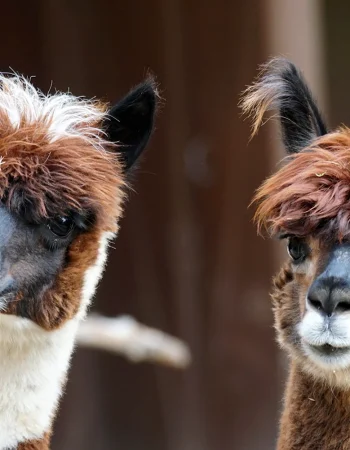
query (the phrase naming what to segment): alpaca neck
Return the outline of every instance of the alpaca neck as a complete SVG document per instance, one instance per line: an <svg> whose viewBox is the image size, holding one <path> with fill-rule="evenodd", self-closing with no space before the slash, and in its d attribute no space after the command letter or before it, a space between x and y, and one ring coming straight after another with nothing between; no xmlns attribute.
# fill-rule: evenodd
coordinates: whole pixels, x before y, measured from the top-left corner
<svg viewBox="0 0 350 450"><path fill-rule="evenodd" d="M350 391L333 387L323 381L316 380L309 374L301 370L298 363L292 362L286 390L284 410L281 421L280 433L277 450L309 450L313 449L350 450Z"/></svg>
<svg viewBox="0 0 350 450"><path fill-rule="evenodd" d="M95 291L106 261L108 244L109 240L114 237L114 233L106 232L101 235L99 250L94 264L85 271L81 295L81 304L78 312L73 318L67 321L58 329L51 331L46 331L28 319L22 318L12 315L0 314L0 450L14 449L21 450L48 450L48 442L52 424L65 381L74 345L75 338L79 322L85 316L87 308Z"/></svg>
<svg viewBox="0 0 350 450"><path fill-rule="evenodd" d="M0 450L19 448L42 449L48 449L48 441L43 438L50 431L57 406L65 381L70 359L73 349L78 320L73 320L65 324L57 331L47 332L28 320L19 318L15 316L0 315ZM23 444L29 441L36 441L36 445Z"/></svg>

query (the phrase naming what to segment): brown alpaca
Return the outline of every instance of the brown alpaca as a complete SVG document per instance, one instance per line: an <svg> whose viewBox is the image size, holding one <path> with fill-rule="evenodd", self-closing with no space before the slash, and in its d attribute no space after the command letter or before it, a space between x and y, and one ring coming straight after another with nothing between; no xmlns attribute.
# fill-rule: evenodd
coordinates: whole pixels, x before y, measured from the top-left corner
<svg viewBox="0 0 350 450"><path fill-rule="evenodd" d="M151 134L157 98L154 82L150 79L138 86L113 107L62 93L47 96L37 90L25 79L16 75L8 77L0 75L0 450L48 450L53 420L65 383L79 323L85 316L106 262L108 244L115 236L122 210L128 171L145 147Z"/></svg>
<svg viewBox="0 0 350 450"><path fill-rule="evenodd" d="M283 139L288 155L283 167L263 183L253 200L257 203L256 220L260 231L265 230L270 234L286 240L290 258L275 279L272 300L278 341L290 358L290 371L288 380L277 448L281 450L350 449L350 129L341 128L333 132L328 132L314 101L302 77L293 64L283 59L275 59L265 66L257 82L246 91L242 103L243 111L253 117L253 135L257 130L267 109L276 109L279 114Z"/></svg>

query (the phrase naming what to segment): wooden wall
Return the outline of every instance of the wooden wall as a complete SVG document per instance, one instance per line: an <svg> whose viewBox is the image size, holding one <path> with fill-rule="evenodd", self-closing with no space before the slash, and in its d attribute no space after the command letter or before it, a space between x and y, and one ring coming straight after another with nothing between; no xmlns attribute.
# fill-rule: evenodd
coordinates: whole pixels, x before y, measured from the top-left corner
<svg viewBox="0 0 350 450"><path fill-rule="evenodd" d="M133 365L115 356L84 350L77 351L55 429L53 449L96 450L124 449L131 450L267 450L273 447L280 388L268 295L274 253L269 242L257 238L248 206L254 190L269 171L269 148L265 130L248 146L249 126L239 116L237 105L239 94L255 75L257 66L266 59L262 1L158 0L111 1L103 0L48 0L29 3L25 0L2 5L3 44L0 48L0 70L11 68L27 75L37 75L36 84L47 91L53 79L53 86L64 91L68 88L75 94L100 97L114 101L143 78L148 68L156 74L166 101L157 119L157 129L134 185L136 193L131 194L120 234L111 253L109 265L95 303L95 309L109 315L129 313L145 323L178 335L189 343L195 359L192 367L184 373L147 365Z"/></svg>

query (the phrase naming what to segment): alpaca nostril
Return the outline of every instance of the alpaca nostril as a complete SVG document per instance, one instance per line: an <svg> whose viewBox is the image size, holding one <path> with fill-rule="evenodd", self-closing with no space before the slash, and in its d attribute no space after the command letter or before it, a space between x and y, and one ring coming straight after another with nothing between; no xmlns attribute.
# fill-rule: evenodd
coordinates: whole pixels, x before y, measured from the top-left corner
<svg viewBox="0 0 350 450"><path fill-rule="evenodd" d="M336 306L335 311L342 312L350 311L350 302L346 301L340 301Z"/></svg>
<svg viewBox="0 0 350 450"><path fill-rule="evenodd" d="M308 293L307 302L308 306L313 309L330 317L336 313L342 313L350 311L350 288L341 280L336 280L335 283L333 278L330 279L326 278L327 283L324 282L320 283L316 281L311 287Z"/></svg>
<svg viewBox="0 0 350 450"><path fill-rule="evenodd" d="M322 310L323 308L321 301L319 301L319 300L308 297L308 303L314 308L318 310Z"/></svg>
<svg viewBox="0 0 350 450"><path fill-rule="evenodd" d="M307 303L309 307L329 317L330 317L334 314L340 314L344 312L350 311L350 276L349 278L337 276L337 277L326 271L315 280L310 287L307 296Z"/></svg>

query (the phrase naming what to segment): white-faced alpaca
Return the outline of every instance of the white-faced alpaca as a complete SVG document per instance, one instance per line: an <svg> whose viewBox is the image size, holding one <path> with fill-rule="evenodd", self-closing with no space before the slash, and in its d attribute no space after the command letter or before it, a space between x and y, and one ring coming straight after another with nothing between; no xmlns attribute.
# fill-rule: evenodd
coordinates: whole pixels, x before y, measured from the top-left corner
<svg viewBox="0 0 350 450"><path fill-rule="evenodd" d="M116 233L118 220L121 215L126 173L144 148L151 134L156 103L156 94L153 80L148 80L133 90L119 103L109 110L105 105L64 94L46 96L39 92L26 80L16 76L8 77L0 76L0 307L0 449L48 450L52 423L65 380L77 328L80 320L84 317L104 267L108 242Z"/></svg>
<svg viewBox="0 0 350 450"><path fill-rule="evenodd" d="M252 115L254 120L253 133L257 130L267 109L275 108L279 113L283 140L289 156L284 166L262 184L256 195L257 208L256 217L259 229L266 228L269 233L287 241L289 260L274 280L273 305L278 341L290 356L290 371L286 391L278 445L278 450L315 449L339 450L350 449L350 129L343 127L329 133L306 85L297 69L289 61L277 59L268 64L258 80L245 94L242 106L245 112Z"/></svg>

